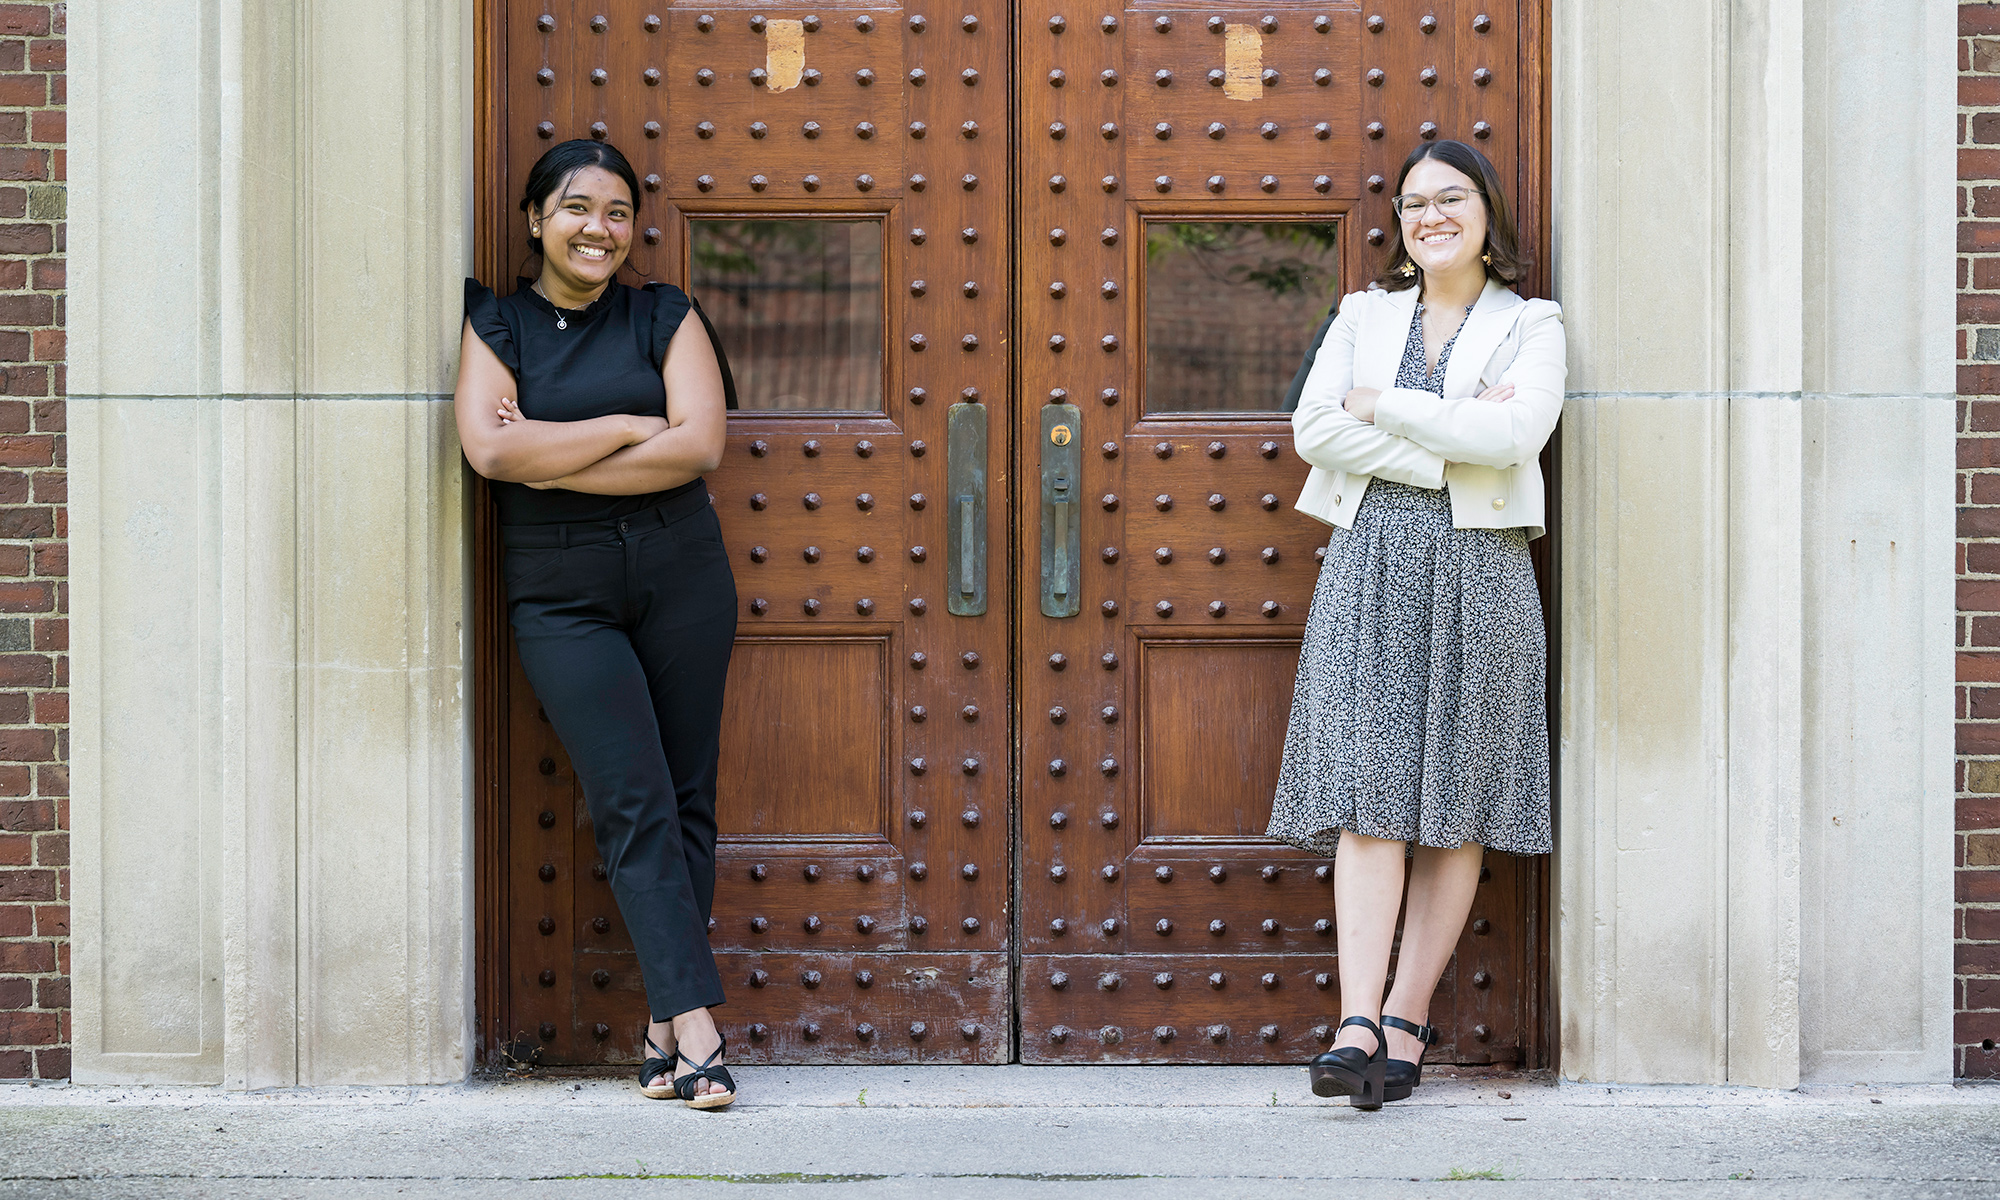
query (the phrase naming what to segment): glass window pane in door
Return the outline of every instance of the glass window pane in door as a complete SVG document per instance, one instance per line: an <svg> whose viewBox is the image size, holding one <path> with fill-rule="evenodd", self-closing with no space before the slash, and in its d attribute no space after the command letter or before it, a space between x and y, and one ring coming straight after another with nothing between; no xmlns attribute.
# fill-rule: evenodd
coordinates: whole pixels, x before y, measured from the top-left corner
<svg viewBox="0 0 2000 1200"><path fill-rule="evenodd" d="M742 410L878 412L883 411L883 227L880 219L802 219L692 220L689 241L689 289L712 319L729 359Z"/></svg>
<svg viewBox="0 0 2000 1200"><path fill-rule="evenodd" d="M1148 414L1237 413L1266 414L1277 411L1314 333L1339 296L1339 226L1332 222L1151 221L1146 224L1145 283L1145 408Z"/></svg>

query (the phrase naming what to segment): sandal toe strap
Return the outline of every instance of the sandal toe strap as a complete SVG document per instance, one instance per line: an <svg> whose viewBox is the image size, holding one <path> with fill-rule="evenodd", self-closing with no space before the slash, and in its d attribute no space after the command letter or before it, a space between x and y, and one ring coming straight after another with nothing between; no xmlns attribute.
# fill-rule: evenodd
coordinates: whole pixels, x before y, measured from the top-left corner
<svg viewBox="0 0 2000 1200"><path fill-rule="evenodd" d="M736 1090L733 1079L725 1066L716 1065L702 1067L686 1075L678 1077L673 1084L676 1094L684 1101L691 1101L697 1098L701 1081L706 1080L720 1085L725 1092L732 1093Z"/></svg>
<svg viewBox="0 0 2000 1200"><path fill-rule="evenodd" d="M642 1088L651 1087L659 1077L670 1073L671 1063L668 1058L651 1057L644 1060L640 1070L640 1083Z"/></svg>
<svg viewBox="0 0 2000 1200"><path fill-rule="evenodd" d="M676 1093L683 1101L693 1101L696 1097L700 1081L707 1080L720 1085L726 1092L733 1093L736 1089L728 1068L717 1061L726 1053L726 1038L722 1038L713 1052L700 1064L676 1050L675 1058L694 1069L689 1074L675 1078L673 1085Z"/></svg>
<svg viewBox="0 0 2000 1200"><path fill-rule="evenodd" d="M640 1071L641 1088L650 1087L660 1075L671 1073L674 1055L670 1055L655 1043L648 1033L642 1032L642 1039L646 1050L653 1053L643 1061Z"/></svg>

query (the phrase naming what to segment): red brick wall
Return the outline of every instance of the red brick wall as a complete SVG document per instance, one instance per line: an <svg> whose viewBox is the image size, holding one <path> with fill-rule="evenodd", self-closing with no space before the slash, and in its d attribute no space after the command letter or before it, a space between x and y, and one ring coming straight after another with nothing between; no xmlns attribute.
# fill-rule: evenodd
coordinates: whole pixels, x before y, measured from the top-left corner
<svg viewBox="0 0 2000 1200"><path fill-rule="evenodd" d="M2000 1077L2000 830L2000 3L1960 4L1958 315L1957 343L1959 408L1958 483L1957 779L1955 956L1956 1070L1960 1076Z"/></svg>
<svg viewBox="0 0 2000 1200"><path fill-rule="evenodd" d="M64 426L66 101L64 3L0 3L0 1078L66 1079L70 1073L67 544Z"/></svg>

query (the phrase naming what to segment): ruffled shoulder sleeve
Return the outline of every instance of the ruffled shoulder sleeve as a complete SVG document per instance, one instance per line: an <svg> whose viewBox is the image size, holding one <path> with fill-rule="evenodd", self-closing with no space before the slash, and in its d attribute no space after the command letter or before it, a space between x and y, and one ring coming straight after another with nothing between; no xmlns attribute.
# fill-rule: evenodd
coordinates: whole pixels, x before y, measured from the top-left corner
<svg viewBox="0 0 2000 1200"><path fill-rule="evenodd" d="M719 366L724 388L726 410L738 409L737 391L724 347L714 326L697 301L675 285L659 282L649 282L644 289L653 295L655 305L652 320L651 359L656 370L663 370L669 344L691 311L698 317L709 336Z"/></svg>
<svg viewBox="0 0 2000 1200"><path fill-rule="evenodd" d="M465 316L473 330L494 353L501 363L518 377L520 373L519 355L512 331L501 311L498 299L492 290L471 277L465 280Z"/></svg>
<svg viewBox="0 0 2000 1200"><path fill-rule="evenodd" d="M642 288L654 298L651 322L650 358L656 370L663 369L669 345L692 308L692 300L686 293L672 284L660 282L647 282Z"/></svg>

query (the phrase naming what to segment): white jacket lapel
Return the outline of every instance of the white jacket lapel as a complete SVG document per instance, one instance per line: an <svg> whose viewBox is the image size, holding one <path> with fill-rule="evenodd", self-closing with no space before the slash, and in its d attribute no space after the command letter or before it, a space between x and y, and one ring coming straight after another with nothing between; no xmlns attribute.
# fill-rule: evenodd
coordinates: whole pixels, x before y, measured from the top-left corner
<svg viewBox="0 0 2000 1200"><path fill-rule="evenodd" d="M1480 374L1513 326L1516 315L1512 310L1523 303L1516 294L1501 284L1489 278L1475 307L1457 337L1446 372L1445 398L1462 398L1478 395Z"/></svg>
<svg viewBox="0 0 2000 1200"><path fill-rule="evenodd" d="M1358 326L1354 364L1354 386L1386 389L1394 386L1420 289L1413 287L1401 291L1371 293L1378 298L1366 311L1366 319Z"/></svg>

